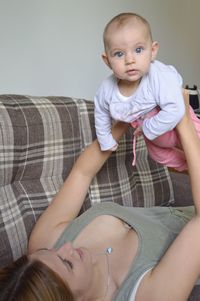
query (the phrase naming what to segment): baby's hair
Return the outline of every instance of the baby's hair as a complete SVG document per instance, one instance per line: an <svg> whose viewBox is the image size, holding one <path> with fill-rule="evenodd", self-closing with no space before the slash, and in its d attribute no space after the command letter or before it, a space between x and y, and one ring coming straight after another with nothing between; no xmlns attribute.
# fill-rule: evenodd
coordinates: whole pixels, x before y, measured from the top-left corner
<svg viewBox="0 0 200 301"><path fill-rule="evenodd" d="M139 23L143 24L146 28L151 40L152 40L152 36L151 29L149 22L146 19L139 15L131 12L126 12L128 13L122 13L117 15L110 20L105 27L103 34L103 39L105 50L108 43L108 32L111 26L114 25L116 26L116 29L118 29L124 26L130 22L130 21L134 21L135 23Z"/></svg>

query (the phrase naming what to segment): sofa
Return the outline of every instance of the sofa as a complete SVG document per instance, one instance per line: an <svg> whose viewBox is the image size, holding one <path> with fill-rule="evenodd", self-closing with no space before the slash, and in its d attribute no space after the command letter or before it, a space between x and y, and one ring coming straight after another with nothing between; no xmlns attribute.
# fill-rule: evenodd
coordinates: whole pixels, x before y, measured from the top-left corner
<svg viewBox="0 0 200 301"><path fill-rule="evenodd" d="M46 97L18 95L9 95L0 95L0 267L5 266L26 252L28 239L34 225L40 215L50 203L70 171L76 159L95 137L93 108L93 101L88 100L57 96ZM92 182L89 189L80 213L98 202L110 201L129 206L179 206L192 204L192 199L188 176L189 175L171 172L165 167L155 162L149 157L143 138L138 139L136 152L137 156L136 166L132 166L133 155L132 150L132 139L133 131L131 127L120 141L117 151L113 153ZM189 301L200 300L200 292L197 285L192 292Z"/></svg>

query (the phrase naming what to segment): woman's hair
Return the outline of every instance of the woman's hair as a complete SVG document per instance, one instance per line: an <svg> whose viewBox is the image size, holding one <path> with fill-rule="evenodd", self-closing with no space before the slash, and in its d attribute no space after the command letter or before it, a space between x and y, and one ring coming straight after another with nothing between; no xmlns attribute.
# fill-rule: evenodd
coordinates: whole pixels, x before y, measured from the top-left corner
<svg viewBox="0 0 200 301"><path fill-rule="evenodd" d="M33 259L29 259L29 257L24 255L16 261L9 266L2 269L0 269L0 300L3 301L69 301L74 301L74 298L70 289L64 281L54 272L46 265L38 260Z"/></svg>

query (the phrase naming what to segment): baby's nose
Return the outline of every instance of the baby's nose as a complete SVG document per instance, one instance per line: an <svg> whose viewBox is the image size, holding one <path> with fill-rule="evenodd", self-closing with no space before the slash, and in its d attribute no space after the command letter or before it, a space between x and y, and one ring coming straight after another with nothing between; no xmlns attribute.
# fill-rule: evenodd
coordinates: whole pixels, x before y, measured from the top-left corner
<svg viewBox="0 0 200 301"><path fill-rule="evenodd" d="M132 54L127 54L126 57L126 64L131 64L135 62L135 58L133 54L131 53Z"/></svg>

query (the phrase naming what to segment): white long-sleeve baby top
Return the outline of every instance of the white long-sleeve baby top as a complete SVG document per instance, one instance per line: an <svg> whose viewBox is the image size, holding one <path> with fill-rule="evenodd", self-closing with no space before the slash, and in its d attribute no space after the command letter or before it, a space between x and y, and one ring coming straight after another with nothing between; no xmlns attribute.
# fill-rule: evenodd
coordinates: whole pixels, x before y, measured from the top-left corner
<svg viewBox="0 0 200 301"><path fill-rule="evenodd" d="M173 66L164 64L158 61L151 62L150 71L145 75L143 77L137 89L132 96L126 97L121 94L118 87L118 81L113 74L105 79L100 86L95 96L95 125L97 137L102 150L106 150L115 148L117 144L111 133L112 120L122 121L130 123L141 118L143 119L142 130L145 136L150 140L154 139L168 131L174 128L184 115L185 109L184 101L182 93L182 77ZM159 107L160 109L159 113L150 118L145 118L146 114L154 109L155 107Z"/></svg>

